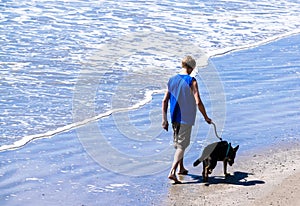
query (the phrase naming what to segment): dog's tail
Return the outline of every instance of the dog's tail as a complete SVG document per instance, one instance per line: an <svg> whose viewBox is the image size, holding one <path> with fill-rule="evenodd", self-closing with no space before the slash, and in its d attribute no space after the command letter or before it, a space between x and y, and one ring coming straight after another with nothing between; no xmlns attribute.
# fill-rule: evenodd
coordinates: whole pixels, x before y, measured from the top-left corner
<svg viewBox="0 0 300 206"><path fill-rule="evenodd" d="M216 142L212 143L206 146L203 151L201 157L196 160L193 164L194 168L195 167L198 165L204 160L210 156L210 155L214 150L218 144L220 142Z"/></svg>
<svg viewBox="0 0 300 206"><path fill-rule="evenodd" d="M200 159L197 159L193 164L194 168L195 167L201 163Z"/></svg>

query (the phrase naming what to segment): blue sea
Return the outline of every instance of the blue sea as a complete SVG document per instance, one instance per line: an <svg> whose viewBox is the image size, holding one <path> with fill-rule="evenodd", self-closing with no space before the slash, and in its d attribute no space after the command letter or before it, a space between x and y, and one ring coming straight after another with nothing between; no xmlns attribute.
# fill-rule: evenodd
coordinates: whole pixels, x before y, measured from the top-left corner
<svg viewBox="0 0 300 206"><path fill-rule="evenodd" d="M199 112L193 132L191 145L187 152L186 162L190 165L205 145L218 140L215 133L235 145L239 144L241 152L294 139L299 140L300 101L300 22L300 3L296 0L271 0L249 1L244 0L214 1L115 1L75 0L55 1L47 0L13 1L0 1L0 174L0 205L159 205L166 196L169 185L166 177L172 161L172 132L163 131L161 127L161 103L168 78L180 71L181 59L186 55L195 56L198 66L193 74L198 81L202 99L208 114L217 125L217 130L206 124Z"/></svg>

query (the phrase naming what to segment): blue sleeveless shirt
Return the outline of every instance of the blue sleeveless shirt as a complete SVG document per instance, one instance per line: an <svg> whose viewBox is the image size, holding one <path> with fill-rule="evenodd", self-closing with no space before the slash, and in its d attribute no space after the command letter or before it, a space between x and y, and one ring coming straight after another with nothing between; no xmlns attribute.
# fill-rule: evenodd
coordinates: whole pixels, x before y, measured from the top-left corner
<svg viewBox="0 0 300 206"><path fill-rule="evenodd" d="M195 121L196 113L196 103L193 95L191 90L192 82L195 78L188 75L184 75L178 74L169 79L168 86L168 91L170 95L170 108L171 120L173 124L175 122L183 124L194 125Z"/></svg>

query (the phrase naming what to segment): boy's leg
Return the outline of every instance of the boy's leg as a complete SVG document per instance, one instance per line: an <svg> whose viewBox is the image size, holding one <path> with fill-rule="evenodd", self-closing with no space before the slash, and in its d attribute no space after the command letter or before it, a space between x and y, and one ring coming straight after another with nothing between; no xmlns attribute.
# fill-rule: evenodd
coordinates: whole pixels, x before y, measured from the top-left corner
<svg viewBox="0 0 300 206"><path fill-rule="evenodd" d="M189 146L190 142L190 138L192 129L192 127L193 126L189 125L182 124L180 128L180 130L178 134L178 146L183 150L183 154L182 158L179 163L179 170L178 174L182 175L186 175L188 174L188 170L184 168L184 159L183 161L185 149Z"/></svg>
<svg viewBox="0 0 300 206"><path fill-rule="evenodd" d="M183 158L184 150L180 148L177 148L174 155L174 158L171 170L170 171L168 178L175 181L175 183L179 183L180 182L177 178L176 175L176 171L179 164L182 164L179 162L181 162Z"/></svg>
<svg viewBox="0 0 300 206"><path fill-rule="evenodd" d="M185 170L183 158L179 161L179 170L178 174L183 175L187 175L188 174L188 170L186 168ZM184 157L184 151L183 153L183 157Z"/></svg>

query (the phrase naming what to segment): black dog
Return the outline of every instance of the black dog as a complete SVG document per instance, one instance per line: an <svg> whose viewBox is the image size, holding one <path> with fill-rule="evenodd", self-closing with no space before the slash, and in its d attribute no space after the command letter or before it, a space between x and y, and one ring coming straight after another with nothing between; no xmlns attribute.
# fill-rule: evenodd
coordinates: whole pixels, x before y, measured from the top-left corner
<svg viewBox="0 0 300 206"><path fill-rule="evenodd" d="M227 176L231 175L227 173L227 163L231 166L233 165L237 150L238 150L239 146L239 145L234 148L231 145L231 144L226 141L222 141L220 142L216 142L211 144L204 148L203 152L201 157L194 162L193 167L197 166L200 162L203 162L203 171L202 173L203 177L203 181L206 182L208 181L208 174L211 174L213 170L217 164L217 161L223 161L224 170L224 174L226 178Z"/></svg>

